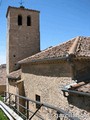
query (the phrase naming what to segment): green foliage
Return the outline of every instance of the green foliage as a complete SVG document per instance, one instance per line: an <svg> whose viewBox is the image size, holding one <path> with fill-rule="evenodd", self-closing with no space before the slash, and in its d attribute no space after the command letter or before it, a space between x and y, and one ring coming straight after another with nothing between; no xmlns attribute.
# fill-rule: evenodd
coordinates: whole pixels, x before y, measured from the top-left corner
<svg viewBox="0 0 90 120"><path fill-rule="evenodd" d="M0 108L0 120L9 120L2 110ZM0 100L3 101L3 97L1 96L0 95Z"/></svg>
<svg viewBox="0 0 90 120"><path fill-rule="evenodd" d="M0 95L0 100L3 101L3 97L1 96Z"/></svg>
<svg viewBox="0 0 90 120"><path fill-rule="evenodd" d="M9 120L2 110L0 108L0 120Z"/></svg>

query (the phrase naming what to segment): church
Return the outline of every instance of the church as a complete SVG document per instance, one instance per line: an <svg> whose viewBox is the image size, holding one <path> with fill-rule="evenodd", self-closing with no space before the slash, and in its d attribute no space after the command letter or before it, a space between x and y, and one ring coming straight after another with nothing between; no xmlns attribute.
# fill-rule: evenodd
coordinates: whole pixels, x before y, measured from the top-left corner
<svg viewBox="0 0 90 120"><path fill-rule="evenodd" d="M24 96L33 100L38 101L43 103L47 103L63 109L75 114L77 116L82 120L85 116L85 119L89 120L90 110L90 55L90 37L87 37L79 36L71 39L66 42L56 46L48 48L42 51L40 49L40 38L39 19L40 11L29 9L27 9L22 6L20 8L14 7L9 6L7 12L6 16L7 18L7 92L8 92ZM40 109L39 114L46 120L55 120L54 111L46 109L44 107ZM38 107L36 104L30 103L29 107L33 111L35 111ZM32 120L39 120L36 118ZM23 102L21 101L23 105L24 103ZM13 97L12 100L14 100Z"/></svg>

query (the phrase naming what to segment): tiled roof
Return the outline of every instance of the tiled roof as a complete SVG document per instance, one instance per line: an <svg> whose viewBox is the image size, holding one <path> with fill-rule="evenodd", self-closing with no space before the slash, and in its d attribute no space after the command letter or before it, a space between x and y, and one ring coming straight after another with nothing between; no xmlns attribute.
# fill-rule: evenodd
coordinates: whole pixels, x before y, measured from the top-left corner
<svg viewBox="0 0 90 120"><path fill-rule="evenodd" d="M21 64L23 63L34 62L40 60L45 60L53 58L60 58L64 56L66 56L72 54L73 54L77 57L90 57L90 37L77 37L75 38L70 40L64 43L54 47L49 48L38 53L34 55L22 60L17 63Z"/></svg>
<svg viewBox="0 0 90 120"><path fill-rule="evenodd" d="M9 75L6 76L11 80L11 79L14 80L20 80L21 78L21 69L20 69L16 71L11 72Z"/></svg>
<svg viewBox="0 0 90 120"><path fill-rule="evenodd" d="M6 65L4 64L2 65L0 65L0 85L6 85Z"/></svg>
<svg viewBox="0 0 90 120"><path fill-rule="evenodd" d="M70 85L72 86L68 89L70 90L73 90L81 92L90 93L90 82L80 82L74 85Z"/></svg>
<svg viewBox="0 0 90 120"><path fill-rule="evenodd" d="M90 93L90 83L86 84L82 86L75 90L81 91L79 92L83 92Z"/></svg>
<svg viewBox="0 0 90 120"><path fill-rule="evenodd" d="M19 63L23 63L24 61L24 63L28 62L32 62L36 60L48 59L53 58L59 58L66 55L66 53L67 55L70 48L75 40L75 38L71 40L69 40L69 41L54 47L47 48L47 49L40 52L34 55L20 61L19 62Z"/></svg>
<svg viewBox="0 0 90 120"><path fill-rule="evenodd" d="M81 37L81 39L79 39L77 47L76 52L75 52L77 56L84 57L90 57L90 37Z"/></svg>

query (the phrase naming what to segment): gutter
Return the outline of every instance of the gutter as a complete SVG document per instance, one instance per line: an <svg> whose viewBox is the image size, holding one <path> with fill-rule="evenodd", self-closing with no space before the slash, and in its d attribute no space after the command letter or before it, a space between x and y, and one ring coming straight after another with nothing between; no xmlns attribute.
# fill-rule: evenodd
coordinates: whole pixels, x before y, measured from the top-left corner
<svg viewBox="0 0 90 120"><path fill-rule="evenodd" d="M71 94L79 95L83 96L87 96L90 97L90 93L81 92L73 90L69 90L65 88L62 89L62 90L65 97L67 97L70 95L67 96L66 93Z"/></svg>
<svg viewBox="0 0 90 120"><path fill-rule="evenodd" d="M33 63L39 63L49 61L53 60L51 61L56 60L67 60L69 58L69 54L65 55L67 56L63 56L58 58L51 58L41 59L28 61L28 59L26 62L22 61L19 61L18 64Z"/></svg>

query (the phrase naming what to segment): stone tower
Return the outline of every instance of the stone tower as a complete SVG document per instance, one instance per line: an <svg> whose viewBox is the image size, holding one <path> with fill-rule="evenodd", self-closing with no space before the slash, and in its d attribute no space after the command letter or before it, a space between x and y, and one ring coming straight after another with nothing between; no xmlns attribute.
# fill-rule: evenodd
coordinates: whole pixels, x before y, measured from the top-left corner
<svg viewBox="0 0 90 120"><path fill-rule="evenodd" d="M23 59L39 52L40 50L40 39L39 22L39 13L41 12L34 10L26 9L23 7L18 8L14 7L10 7L9 5L6 16L7 18L7 73L9 73L17 69L18 65L17 66L17 62Z"/></svg>

